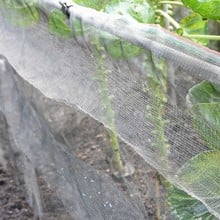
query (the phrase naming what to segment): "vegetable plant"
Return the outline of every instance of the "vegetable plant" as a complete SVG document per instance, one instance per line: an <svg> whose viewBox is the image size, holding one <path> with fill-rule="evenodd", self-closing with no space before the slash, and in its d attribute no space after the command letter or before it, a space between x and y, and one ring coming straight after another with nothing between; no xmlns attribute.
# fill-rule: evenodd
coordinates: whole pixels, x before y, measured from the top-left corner
<svg viewBox="0 0 220 220"><path fill-rule="evenodd" d="M95 79L98 83L99 87L98 93L101 95L104 112L104 116L110 126L109 134L110 136L111 143L110 156L111 172L117 176L119 177L124 175L125 170L124 169L123 159L120 152L119 142L118 140L117 133L115 125L115 115L114 111L112 107L111 100L112 98L109 92L109 88L108 77L109 71L105 66L105 62L106 56L104 52L105 50L104 48L99 41L99 39L94 39L92 43L94 50L93 49L95 55L97 59L97 72L95 78Z"/></svg>

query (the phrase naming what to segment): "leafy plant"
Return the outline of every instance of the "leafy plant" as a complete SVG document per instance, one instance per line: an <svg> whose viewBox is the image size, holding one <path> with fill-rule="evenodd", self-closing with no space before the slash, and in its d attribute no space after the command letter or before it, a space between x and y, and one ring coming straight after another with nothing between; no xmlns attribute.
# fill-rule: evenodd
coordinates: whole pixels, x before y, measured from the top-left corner
<svg viewBox="0 0 220 220"><path fill-rule="evenodd" d="M62 37L67 38L71 37L72 36L72 32L70 27L67 23L66 25L66 16L59 10L56 9L52 11L49 16L49 20L48 27L51 34L55 34Z"/></svg>
<svg viewBox="0 0 220 220"><path fill-rule="evenodd" d="M208 31L207 20L204 20L200 15L196 13L193 13L188 16L182 19L180 22L181 29L178 29L177 32L182 31L185 35L192 36L191 39L196 42L203 44L204 46L208 46L209 40L204 38L205 39L201 38L202 39L193 38L193 35L200 35L202 36L208 33Z"/></svg>
<svg viewBox="0 0 220 220"><path fill-rule="evenodd" d="M219 164L220 156L220 151L212 151L210 152L205 152L193 158L184 165L179 171L178 176L180 179L188 189L197 189L199 185L202 194L201 197L208 198L210 203L211 202L215 203L219 197L220 187L219 183L220 179L220 168ZM215 219L201 203L197 201L197 203L193 205L190 214L193 210L194 218L189 219L195 219L196 217L200 217L200 219ZM180 201L179 205L184 209L184 203ZM213 182L213 179L216 184L209 184L209 182ZM191 205L190 203L185 207L189 207ZM216 208L218 209L217 205L216 203ZM184 199L181 200L184 201Z"/></svg>
<svg viewBox="0 0 220 220"><path fill-rule="evenodd" d="M210 188L213 186L207 185L208 179L212 180L217 178L219 183L220 181L219 177L220 170L218 169L219 165L218 151L216 151L211 153L213 154L204 153L186 163L184 167L179 171L178 176L185 185L190 189L190 187L194 191L198 185L204 184L204 191L209 192L214 192L211 196L213 199L213 203L219 196L219 189ZM188 220L189 219L215 219L215 217L211 215L207 209L202 203L188 195L188 194L178 189L171 184L168 188L168 201L170 209L173 215L178 219ZM201 103L193 106L192 110L196 116L194 125L195 124L199 133L212 149L219 148L219 123L220 119L219 110L219 104L216 103L208 104ZM208 45L210 39L213 39L213 36L206 35L208 32L207 25L207 21L203 19L199 14L192 14L185 18L178 24L167 14L157 9L156 11L160 13L164 17L168 19L173 27L175 27L178 34L188 37L204 45ZM197 88L193 88L189 93L187 100L193 100L197 102L205 96L209 101L212 99L217 100L219 99L218 94L219 90L218 86L212 85L211 91L205 93L206 90L210 89L210 84L206 83L206 86L198 86ZM162 138L165 144L167 139ZM167 2L163 1L165 3L172 3L172 1ZM215 39L219 39L218 35ZM163 134L163 130L159 133ZM205 159L207 163L203 163ZM195 175L199 173L199 177ZM160 21L159 21L159 23L165 23ZM210 197L210 193L207 197Z"/></svg>
<svg viewBox="0 0 220 220"><path fill-rule="evenodd" d="M191 88L187 96L187 102L191 107L191 111L193 115L194 125L200 136L206 143L206 145L215 150L220 150L220 89L219 85L215 85L206 81L204 81Z"/></svg>
<svg viewBox="0 0 220 220"><path fill-rule="evenodd" d="M130 19L134 19L140 22L141 23L152 23L154 20L154 11L148 3L144 1L134 0L130 0L128 1L114 1L107 4L104 10L106 12L112 14L117 14L121 15L126 16ZM111 56L116 59L127 59L132 57L136 57L142 53L143 53L143 51L140 47L136 46L130 42L124 41L112 35L106 33L102 33L101 36L102 41L105 45L106 49Z"/></svg>
<svg viewBox="0 0 220 220"><path fill-rule="evenodd" d="M206 220L212 220L216 219L213 215L209 213L208 209L202 203L196 199L190 196L186 193L173 185L170 184L167 188L168 192L169 195L173 195L168 197L168 203L170 208L170 212L172 216L179 220Z"/></svg>
<svg viewBox="0 0 220 220"><path fill-rule="evenodd" d="M80 5L84 6L98 10L103 10L106 5L111 2L114 2L114 0L74 0L74 2Z"/></svg>
<svg viewBox="0 0 220 220"><path fill-rule="evenodd" d="M105 12L112 14L117 14L127 16L136 20L141 23L153 23L154 21L154 11L153 9L147 1L133 0L129 0L127 1L120 1L111 3L106 5L105 10Z"/></svg>
<svg viewBox="0 0 220 220"><path fill-rule="evenodd" d="M133 44L126 41L121 40L121 39L114 36L110 34L106 33L101 33L100 40L101 40L103 45L105 45L105 48L109 55L113 58L117 60L120 59L127 59L138 56L139 55L142 53L143 53L143 49L139 48L141 47L136 46Z"/></svg>
<svg viewBox="0 0 220 220"><path fill-rule="evenodd" d="M214 203L219 196L220 189L219 185L220 179L220 144L220 99L220 85L215 85L207 81L203 81L195 86L189 90L187 97L187 101L193 116L193 123L195 128L198 132L199 136L203 139L206 144L212 151L202 153L197 156L186 162L184 166L179 170L178 175L179 178L184 184L188 189L196 189L198 185L203 194L202 197L207 198ZM212 219L215 217L208 215L207 211L203 214L200 213L202 219ZM175 190L173 193L171 189L171 201L174 195L175 199ZM172 204L171 208L172 206L178 213L178 208ZM213 181L217 184L206 184ZM179 204L181 206L181 201ZM184 207L183 203L182 207ZM200 203L200 207L202 207Z"/></svg>
<svg viewBox="0 0 220 220"><path fill-rule="evenodd" d="M218 0L186 0L182 0L185 6L189 7L194 11L198 13L204 18L208 18L216 20L220 19L220 1Z"/></svg>
<svg viewBox="0 0 220 220"><path fill-rule="evenodd" d="M192 159L184 165L180 172L180 176L188 186L190 184L197 184L200 180L200 185L204 185L205 191L212 195L213 199L219 197L220 188L218 188L219 184L214 188L210 188L211 186L204 184L208 179L217 181L218 182L220 181L220 165L219 161L220 155L220 144L219 146L220 138L220 86L211 83L206 81L204 81L191 88L187 96L187 100L189 104L191 111L193 115L193 119L194 125L200 136L206 144L212 151L202 153L196 157ZM188 170L191 169L191 171Z"/></svg>
<svg viewBox="0 0 220 220"><path fill-rule="evenodd" d="M96 57L98 62L97 65L97 71L95 79L99 84L99 94L101 95L103 107L104 109L104 116L108 123L110 127L110 131L109 131L111 143L111 150L110 161L113 174L115 174L120 177L123 176L124 172L124 166L122 158L120 151L119 143L116 130L115 123L115 114L113 109L112 108L111 100L112 98L110 94L109 93L109 86L108 79L109 71L111 70L106 69L105 64L106 55L104 54L105 48L100 44L99 39L94 39L92 43L92 44L94 48L94 53Z"/></svg>
<svg viewBox="0 0 220 220"><path fill-rule="evenodd" d="M158 59L154 57L151 53L146 53L146 65L145 63L146 69L146 77L147 79L146 88L143 88L143 91L150 94L150 104L146 106L146 120L150 121L153 126L151 133L154 138L153 144L154 149L157 149L159 154L158 156L163 158L166 163L167 161L167 152L169 148L168 141L165 134L165 128L167 121L163 118L166 112L165 107L167 103L168 99L167 92L167 63L163 60Z"/></svg>

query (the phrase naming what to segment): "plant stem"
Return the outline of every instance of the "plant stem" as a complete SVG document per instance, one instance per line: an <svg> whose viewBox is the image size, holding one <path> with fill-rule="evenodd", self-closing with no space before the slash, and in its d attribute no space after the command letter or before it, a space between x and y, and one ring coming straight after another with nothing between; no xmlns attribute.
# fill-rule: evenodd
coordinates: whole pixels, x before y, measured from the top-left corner
<svg viewBox="0 0 220 220"><path fill-rule="evenodd" d="M184 34L181 36L188 38L193 39L191 38L201 39L214 40L218 40L216 41L220 40L220 36L216 35L200 35L194 34L196 35L192 34Z"/></svg>
<svg viewBox="0 0 220 220"><path fill-rule="evenodd" d="M121 154L119 143L116 131L112 129L110 132L109 131L112 147L111 145L112 149L112 164L111 164L116 171L120 173L118 174L122 174L124 170L124 167L122 159Z"/></svg>
<svg viewBox="0 0 220 220"><path fill-rule="evenodd" d="M106 57L103 52L104 48L101 44L99 40L100 39L93 39L95 40L91 43L93 44L95 48L94 53L96 56L98 60L97 65L97 74L96 79L99 83L99 89L100 95L101 95L105 113L104 113L110 129L109 136L110 134L111 146L112 153L111 160L111 166L120 174L122 174L124 170L123 160L121 155L120 148L115 125L115 115L111 102L111 97L109 93L109 88L108 75L112 72L105 68L105 61Z"/></svg>
<svg viewBox="0 0 220 220"><path fill-rule="evenodd" d="M164 0L166 1L160 1L159 4L167 4L178 5L182 6L184 4L182 2L176 1L168 1Z"/></svg>
<svg viewBox="0 0 220 220"><path fill-rule="evenodd" d="M168 20L176 29L179 29L180 27L179 23L175 21L172 17L163 11L161 10L156 10L156 13L158 13Z"/></svg>
<svg viewBox="0 0 220 220"><path fill-rule="evenodd" d="M156 195L156 208L157 206L156 215L157 220L160 220L161 211L160 208L160 186L159 181L157 176L155 180Z"/></svg>

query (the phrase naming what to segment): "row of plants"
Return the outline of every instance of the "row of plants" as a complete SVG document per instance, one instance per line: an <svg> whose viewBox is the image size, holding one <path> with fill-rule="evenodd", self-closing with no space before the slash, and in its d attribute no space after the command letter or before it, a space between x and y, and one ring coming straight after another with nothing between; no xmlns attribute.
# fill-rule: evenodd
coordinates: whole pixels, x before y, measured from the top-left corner
<svg viewBox="0 0 220 220"><path fill-rule="evenodd" d="M143 87L143 92L149 92L152 98L150 107L146 105L146 120L149 120L157 129L152 130L152 134L155 138L153 147L158 148L159 156L167 160L167 153L169 149L169 145L165 133L166 122L164 119L166 105L169 101L168 88L170 84L169 79L168 63L164 60L159 60L152 54L128 42L107 33L101 32L90 43L93 48L93 52L97 59L97 73L95 79L98 83L106 118L110 126L110 135L112 142L112 154L113 168L123 175L124 167L123 155L121 155L119 143L117 137L117 130L115 124L115 116L111 101L108 78L109 70L105 68L106 51L109 56L116 60L133 58L141 55L144 56L147 65L146 78L146 82L142 83L148 87ZM75 3L101 11L112 14L126 15L131 17L141 23L148 23L159 24L169 30L208 47L210 40L219 40L220 36L214 36L209 34L208 23L210 19L217 21L220 19L220 1L212 0L185 0L181 1L151 0L104 0L74 0ZM209 185L209 180L213 183L213 179L220 180L220 170L219 165L220 153L219 149L220 141L220 87L209 82L203 81L189 90L188 94L186 98L193 120L193 125L201 138L210 149L210 151L201 153L187 162L185 164L178 173L178 178L183 182L186 187L194 188L198 185L204 187L203 194L204 198L209 196L214 202L219 196L220 188L220 184L213 185ZM178 219L188 220L189 219L215 219L201 202L169 183L166 184L168 195L168 202L171 213ZM6 8L5 12L5 17L14 25L25 28L38 22L40 18L40 12L36 6L37 0L23 0L9 1L5 0L0 2L0 7ZM59 10L52 10L48 17L48 31L52 34L67 38L84 35L89 27L77 20L68 21L68 16ZM186 7L190 8L188 15L177 22L174 11L179 7ZM154 112L158 117L152 116L150 112Z"/></svg>

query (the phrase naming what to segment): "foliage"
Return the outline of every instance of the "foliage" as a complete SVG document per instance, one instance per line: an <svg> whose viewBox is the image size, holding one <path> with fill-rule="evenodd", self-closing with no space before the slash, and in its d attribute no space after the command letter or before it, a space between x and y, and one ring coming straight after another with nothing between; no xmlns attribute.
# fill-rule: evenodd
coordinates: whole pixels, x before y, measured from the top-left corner
<svg viewBox="0 0 220 220"><path fill-rule="evenodd" d="M220 90L220 86L211 83L206 81L203 81L190 89L187 97L187 101L191 111L193 118L193 123L195 128L198 132L199 136L203 139L208 147L214 151L204 152L186 162L184 166L179 170L178 176L185 186L189 188L197 188L198 184L203 193L203 197L208 198L214 202L219 196L220 188L218 183L220 182L220 143ZM213 181L218 184L212 185L206 184ZM207 219L205 216L201 219Z"/></svg>
<svg viewBox="0 0 220 220"><path fill-rule="evenodd" d="M103 9L108 3L113 2L117 2L117 0L112 0L114 1L110 0L111 1L107 0L74 0L74 2L80 5L84 6L98 10L103 10Z"/></svg>
<svg viewBox="0 0 220 220"><path fill-rule="evenodd" d="M218 0L186 0L182 0L184 4L188 7L189 7L194 11L198 13L204 18L208 18L216 20L220 19L220 1Z"/></svg>
<svg viewBox="0 0 220 220"><path fill-rule="evenodd" d="M181 27L181 30L183 33L193 35L194 34L199 35L197 34L202 35L207 34L208 32L207 20L202 19L202 18L199 14L195 13L193 13L188 16L182 19L180 23ZM207 39L196 39L192 36L192 40L196 42L200 43L206 46L208 46L209 40ZM180 31L180 29L176 31Z"/></svg>
<svg viewBox="0 0 220 220"><path fill-rule="evenodd" d="M126 16L131 17L141 23L150 23L154 22L154 11L152 7L145 1L134 0L131 0L127 1L122 1L116 2L109 4L105 7L105 11L108 13L114 14L118 14Z"/></svg>
<svg viewBox="0 0 220 220"><path fill-rule="evenodd" d="M191 107L191 111L193 115L194 125L200 136L206 143L211 149L220 150L220 87L209 82L205 81L198 84L191 88L187 96L187 101Z"/></svg>
<svg viewBox="0 0 220 220"><path fill-rule="evenodd" d="M205 152L193 158L184 165L179 172L178 176L184 184L188 189L195 189L199 186L202 193L202 197L205 198L209 198L210 203L211 202L216 203L216 199L220 198L219 197L220 187L219 183L220 179L220 168L219 164L220 158L220 152L218 151L213 151L209 152ZM209 214L207 209L203 205L198 202L199 206L195 206L194 211L194 217L198 216L202 219L214 219L214 217ZM210 186L209 182L213 182L213 180L217 183L215 184L211 184Z"/></svg>
<svg viewBox="0 0 220 220"><path fill-rule="evenodd" d="M158 149L158 156L163 158L166 164L167 160L167 152L169 148L168 141L165 134L165 128L167 121L164 120L165 106L168 100L167 93L167 65L165 60L158 59L150 53L145 53L146 58L145 59L146 75L147 81L146 85L142 90L150 95L150 100L151 104L146 106L146 112L145 116L147 121L151 122L153 126L151 133L154 138L152 145L153 149Z"/></svg>
<svg viewBox="0 0 220 220"><path fill-rule="evenodd" d="M56 9L52 11L49 16L49 21L48 26L50 33L55 34L62 37L67 38L71 37L72 36L72 32L69 26L65 22L66 16L59 10Z"/></svg>
<svg viewBox="0 0 220 220"><path fill-rule="evenodd" d="M154 19L154 12L150 5L146 2L135 0L130 0L128 1L120 1L118 2L114 1L109 4L107 4L104 10L106 12L112 14L117 14L125 16L129 18L130 19L134 19L141 23L152 23ZM135 57L141 54L143 51L141 48L134 45L126 41L124 41L112 35L106 33L102 33L101 38L103 42L106 46L106 48L108 52L113 58L117 59Z"/></svg>
<svg viewBox="0 0 220 220"><path fill-rule="evenodd" d="M121 39L114 36L110 34L104 32L100 34L100 39L105 46L106 50L111 57L118 60L119 59L126 59L140 55L143 51L140 47L136 46L133 44L129 42L121 40Z"/></svg>
<svg viewBox="0 0 220 220"><path fill-rule="evenodd" d="M212 215L211 215L207 209L201 202L194 198L190 196L186 193L173 185L170 184L167 188L168 192L169 195L173 195L168 197L168 202L170 209L171 214L179 220L212 220L217 219Z"/></svg>
<svg viewBox="0 0 220 220"><path fill-rule="evenodd" d="M114 174L116 174L120 176L123 175L124 169L124 167L122 157L120 152L120 148L118 139L115 124L115 113L112 107L111 101L112 97L109 93L109 87L108 76L110 72L109 71L111 70L106 69L105 64L106 55L104 53L105 50L98 39L94 39L92 43L93 47L93 52L95 55L97 59L97 71L95 79L98 83L99 89L98 91L102 99L105 120L109 123L110 129L109 133L111 142L111 156L110 160L111 164L111 168L113 168Z"/></svg>

